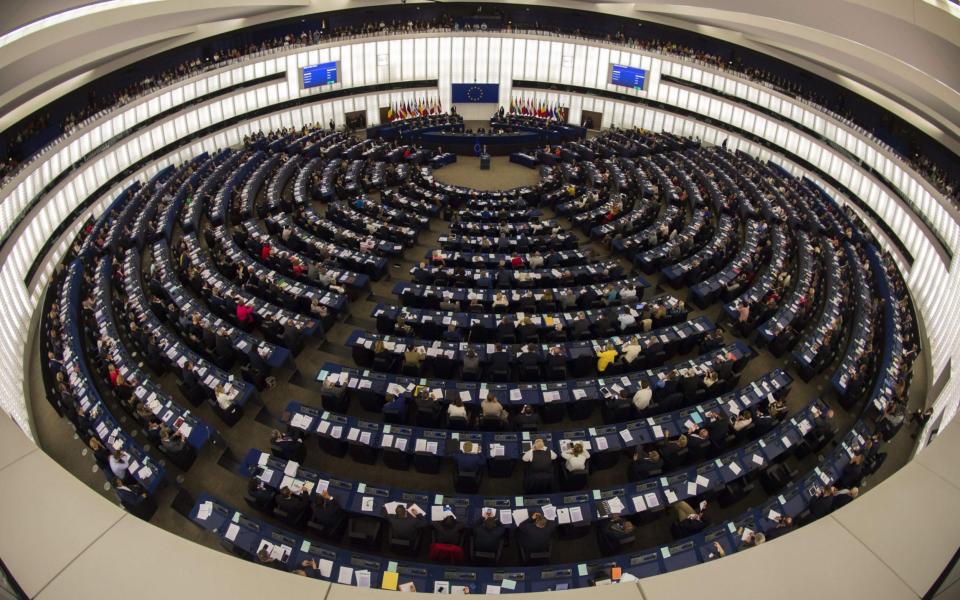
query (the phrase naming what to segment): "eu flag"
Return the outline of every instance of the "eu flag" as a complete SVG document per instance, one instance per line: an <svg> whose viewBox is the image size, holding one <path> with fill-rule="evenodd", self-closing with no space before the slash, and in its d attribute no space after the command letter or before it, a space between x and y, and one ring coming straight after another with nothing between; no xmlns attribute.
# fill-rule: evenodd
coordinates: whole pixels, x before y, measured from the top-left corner
<svg viewBox="0 0 960 600"><path fill-rule="evenodd" d="M452 86L452 102L457 103L499 103L499 84L481 83L454 83Z"/></svg>

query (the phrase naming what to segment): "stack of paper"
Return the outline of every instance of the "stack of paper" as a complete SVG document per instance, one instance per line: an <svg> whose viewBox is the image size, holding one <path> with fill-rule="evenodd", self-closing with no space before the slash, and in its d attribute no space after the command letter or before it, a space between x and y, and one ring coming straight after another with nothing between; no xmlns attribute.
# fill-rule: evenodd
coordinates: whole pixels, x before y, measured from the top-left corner
<svg viewBox="0 0 960 600"><path fill-rule="evenodd" d="M198 511L197 518L201 520L206 520L212 513L212 502L206 501L199 506Z"/></svg>

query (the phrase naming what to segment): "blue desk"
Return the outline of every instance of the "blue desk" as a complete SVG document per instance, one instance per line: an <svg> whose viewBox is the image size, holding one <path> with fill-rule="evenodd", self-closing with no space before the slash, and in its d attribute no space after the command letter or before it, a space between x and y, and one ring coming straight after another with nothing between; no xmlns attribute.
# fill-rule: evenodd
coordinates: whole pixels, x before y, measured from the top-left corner
<svg viewBox="0 0 960 600"><path fill-rule="evenodd" d="M713 542L720 543L729 554L743 548L736 530L741 526L760 531L767 531L772 523L766 518L772 508L780 514L797 515L809 503L811 490L817 485L830 485L848 461L851 449L860 445L861 432L856 429L820 465L782 492L776 499L751 508L734 519L717 524L704 532L666 545L580 563L563 563L540 567L448 567L402 560L396 561L341 549L327 544L321 544L248 517L206 493L198 498L190 514L190 519L203 529L214 532L225 544L240 551L242 555L251 558L264 541L290 548L278 554L280 568L287 570L298 569L304 560L315 560L319 568L311 571L310 576L349 585L356 584L356 570L368 572L371 587L382 587L384 572L396 572L399 585L413 583L418 591L431 591L436 582L469 588L470 593L498 592L504 588L514 592L548 591L591 586L595 579L609 578L609 568L617 566L626 574L638 578L647 577L716 558L713 554Z"/></svg>
<svg viewBox="0 0 960 600"><path fill-rule="evenodd" d="M638 388L640 381L656 382L662 374L674 369L694 368L702 371L716 366L715 358L721 353L737 362L745 362L754 356L749 347L738 341L731 345L680 363L607 377L561 381L543 384L470 382L432 378L418 378L346 367L331 363L325 363L316 377L319 382L335 376L351 397L364 393L375 394L382 402L386 393L403 394L418 387L428 387L443 404L459 398L468 406L476 406L491 393L508 409L525 404L542 406L558 403L598 401L605 397L600 388L607 387L613 392L624 390L631 396ZM670 417L657 416L648 425L661 424L664 431L651 439L666 437L683 428L668 426L673 421ZM754 391L758 397L767 397L762 387ZM789 379L781 379L784 386ZM735 406L729 406L732 412Z"/></svg>

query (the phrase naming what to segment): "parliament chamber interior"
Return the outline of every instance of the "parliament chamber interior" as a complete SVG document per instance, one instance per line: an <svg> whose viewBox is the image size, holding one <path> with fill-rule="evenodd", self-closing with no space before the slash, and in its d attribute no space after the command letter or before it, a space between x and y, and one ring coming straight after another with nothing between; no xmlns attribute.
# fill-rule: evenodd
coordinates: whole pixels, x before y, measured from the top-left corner
<svg viewBox="0 0 960 600"><path fill-rule="evenodd" d="M255 598L270 593L328 598L406 593L513 594L563 591L567 597L643 598L959 598L960 426L951 424L960 400L951 362L960 352L960 99L960 5L946 0L767 2L652 3L273 0L263 4L54 0L12 8L1 25L0 177L2 377L0 392L0 598Z"/></svg>

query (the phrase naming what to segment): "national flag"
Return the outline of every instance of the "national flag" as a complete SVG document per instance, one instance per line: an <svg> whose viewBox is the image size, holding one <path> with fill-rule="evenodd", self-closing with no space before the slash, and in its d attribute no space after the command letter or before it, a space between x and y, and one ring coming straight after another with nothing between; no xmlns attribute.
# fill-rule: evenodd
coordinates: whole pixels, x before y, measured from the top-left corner
<svg viewBox="0 0 960 600"><path fill-rule="evenodd" d="M391 105L387 110L386 115L388 122L393 121L394 119L395 114Z"/></svg>

